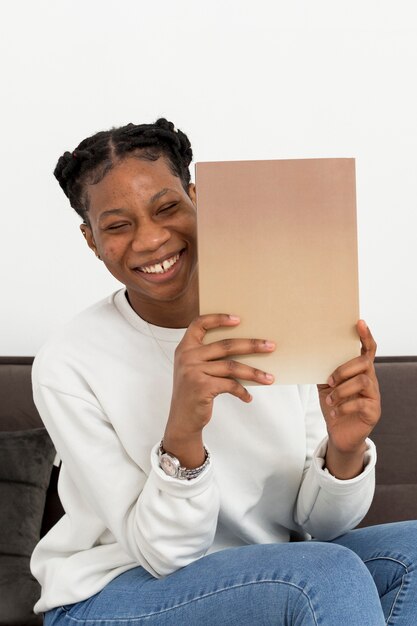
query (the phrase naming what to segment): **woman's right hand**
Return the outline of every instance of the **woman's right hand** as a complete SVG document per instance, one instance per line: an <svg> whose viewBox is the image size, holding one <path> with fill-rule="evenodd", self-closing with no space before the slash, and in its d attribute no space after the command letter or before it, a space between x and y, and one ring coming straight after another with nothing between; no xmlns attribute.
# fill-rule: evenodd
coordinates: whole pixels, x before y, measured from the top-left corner
<svg viewBox="0 0 417 626"><path fill-rule="evenodd" d="M222 393L230 393L245 402L250 402L252 397L242 384L236 379L254 381L260 384L271 384L274 380L273 375L234 360L231 356L273 352L276 345L270 341L259 339L245 339L241 338L225 339L208 344L203 344L204 336L208 330L226 326L235 327L241 322L238 317L222 314L210 314L197 317L190 325L175 352L173 390L170 412L163 440L164 449L177 457L183 466L190 468L199 466L204 460L204 450L202 440L202 430L211 419L214 399Z"/></svg>

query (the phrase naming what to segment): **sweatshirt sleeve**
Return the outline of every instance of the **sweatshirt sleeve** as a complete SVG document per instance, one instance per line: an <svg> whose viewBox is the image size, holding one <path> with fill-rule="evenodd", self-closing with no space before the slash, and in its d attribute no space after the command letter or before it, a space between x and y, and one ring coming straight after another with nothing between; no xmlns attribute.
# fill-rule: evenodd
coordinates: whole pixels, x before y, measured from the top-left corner
<svg viewBox="0 0 417 626"><path fill-rule="evenodd" d="M59 496L72 524L77 515L83 518L79 528L85 528L85 549L94 538L89 526L101 529L101 533L105 535L110 531L116 541L130 558L156 577L167 575L204 555L213 542L219 509L219 497L211 464L196 478L188 481L167 477L159 467L156 443L151 452L150 470L147 475L128 455L113 427L102 410L92 392L84 391L79 395L72 395L40 383L35 368L33 382L35 403L62 461L63 478ZM74 501L81 502L82 513L72 505Z"/></svg>
<svg viewBox="0 0 417 626"><path fill-rule="evenodd" d="M366 514L372 502L375 486L375 474L376 452L375 446L371 440L367 439L367 446L364 459L364 469L360 475L348 480L341 480L334 477L324 467L328 440L325 434L325 424L318 398L318 393L315 386L311 386L306 409L306 439L307 443L305 468L295 508L295 520L305 531L318 540L330 540L341 535L358 525Z"/></svg>

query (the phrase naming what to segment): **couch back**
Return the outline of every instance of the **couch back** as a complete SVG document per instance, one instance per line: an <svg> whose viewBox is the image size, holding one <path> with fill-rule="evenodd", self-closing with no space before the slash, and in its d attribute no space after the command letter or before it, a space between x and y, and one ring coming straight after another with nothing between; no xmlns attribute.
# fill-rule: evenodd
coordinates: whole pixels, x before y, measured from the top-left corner
<svg viewBox="0 0 417 626"><path fill-rule="evenodd" d="M368 514L361 525L365 525L410 519L417 519L417 357L377 357L376 368L381 390L382 404L382 418L371 436L377 446L378 458L376 475L377 485L374 501ZM42 423L32 399L31 380L30 380L33 357L0 357L0 431L13 431L40 428ZM57 482L58 470L54 467L47 495L45 512L42 528L42 535L60 518L62 510L57 493Z"/></svg>
<svg viewBox="0 0 417 626"><path fill-rule="evenodd" d="M361 526L411 519L417 519L417 356L405 357L376 357L376 370L381 391L382 413L381 418L371 436L377 447L378 460L376 468L376 490L372 505Z"/></svg>

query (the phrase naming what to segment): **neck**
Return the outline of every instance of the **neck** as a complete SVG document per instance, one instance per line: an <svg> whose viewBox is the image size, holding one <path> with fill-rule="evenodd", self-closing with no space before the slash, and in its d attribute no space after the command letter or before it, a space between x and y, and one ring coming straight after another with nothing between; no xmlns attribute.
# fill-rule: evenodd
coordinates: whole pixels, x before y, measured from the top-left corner
<svg viewBox="0 0 417 626"><path fill-rule="evenodd" d="M154 301L150 302L144 301L137 297L137 294L128 289L127 292L128 301L135 312L143 319L152 325L169 328L187 328L193 319L199 315L198 283L193 289L189 289L183 297L166 302L162 302Z"/></svg>

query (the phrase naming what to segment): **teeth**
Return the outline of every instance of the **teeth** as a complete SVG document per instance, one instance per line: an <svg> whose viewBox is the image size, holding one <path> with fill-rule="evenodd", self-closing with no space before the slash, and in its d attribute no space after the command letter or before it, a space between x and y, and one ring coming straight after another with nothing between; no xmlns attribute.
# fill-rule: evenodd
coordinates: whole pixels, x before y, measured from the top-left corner
<svg viewBox="0 0 417 626"><path fill-rule="evenodd" d="M160 263L150 266L145 266L139 267L139 270L146 273L163 273L170 269L178 260L181 254L176 254L176 255Z"/></svg>

